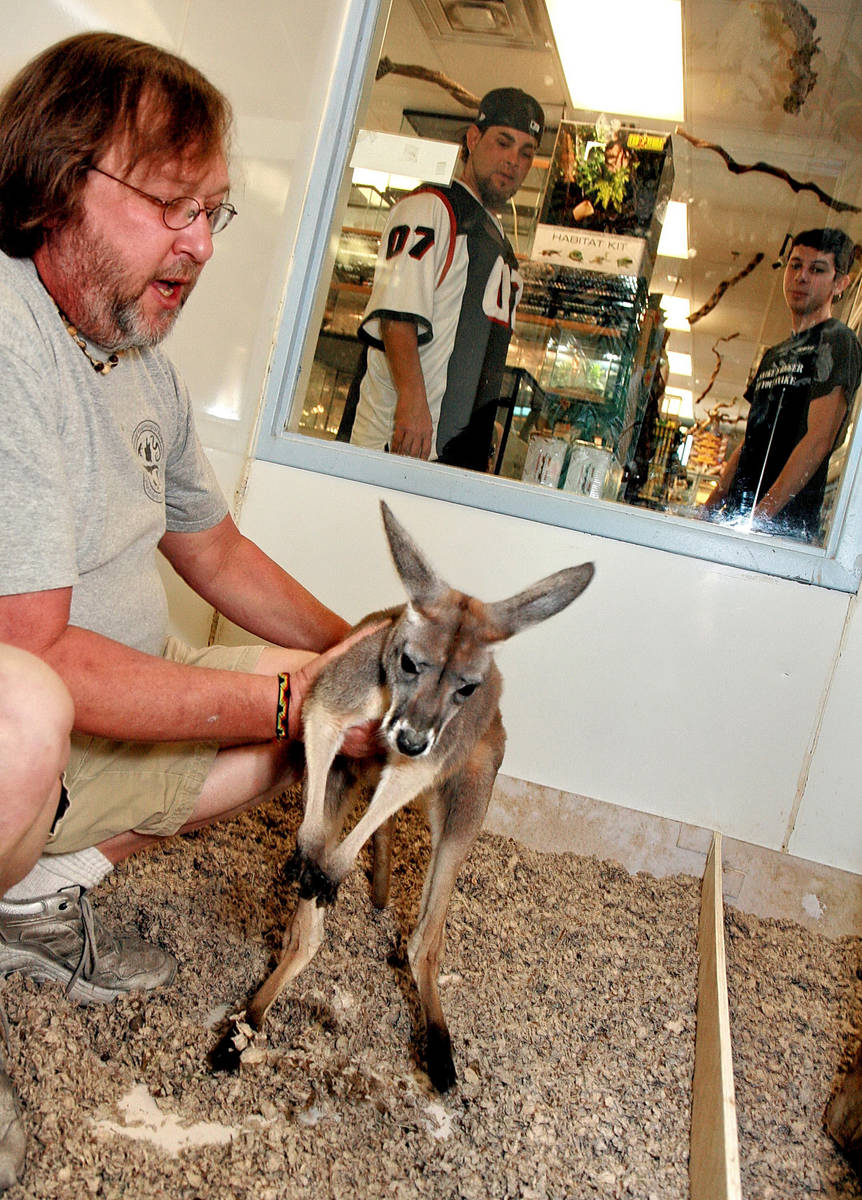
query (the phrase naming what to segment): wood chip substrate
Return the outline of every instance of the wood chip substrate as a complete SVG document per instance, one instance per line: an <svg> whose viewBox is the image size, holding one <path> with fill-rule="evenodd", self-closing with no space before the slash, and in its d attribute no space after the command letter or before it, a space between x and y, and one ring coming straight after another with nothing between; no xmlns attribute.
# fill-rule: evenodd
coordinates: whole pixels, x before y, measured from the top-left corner
<svg viewBox="0 0 862 1200"><path fill-rule="evenodd" d="M587 1200L592 1197L685 1200L694 1049L700 880L682 875L660 880L585 856L540 854L504 838L483 834L461 874L451 905L441 986L460 1082L444 1097L432 1092L420 1066L416 1000L404 962L404 940L417 907L427 853L427 835L419 814L401 813L391 906L379 913L370 904L364 861L342 887L319 955L277 1002L235 1076L212 1074L206 1059L232 1013L239 1011L274 961L293 894L281 876L299 821L299 796L293 791L277 803L124 864L90 896L101 919L131 927L172 950L181 962L174 983L162 992L89 1009L70 1005L59 988L11 976L0 987L10 1026L9 1069L22 1100L31 1144L23 1182L6 1193L10 1200L288 1200L390 1200ZM756 1200L860 1196L859 1180L822 1127L822 1115L835 1075L860 1020L859 940L830 941L788 923L763 921L730 910L727 922L729 984L744 1196Z"/></svg>

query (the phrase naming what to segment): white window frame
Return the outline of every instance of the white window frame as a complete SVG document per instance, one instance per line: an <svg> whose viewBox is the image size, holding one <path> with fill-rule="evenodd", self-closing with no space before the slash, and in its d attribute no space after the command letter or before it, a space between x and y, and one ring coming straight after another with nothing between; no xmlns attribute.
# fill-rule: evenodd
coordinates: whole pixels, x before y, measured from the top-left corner
<svg viewBox="0 0 862 1200"><path fill-rule="evenodd" d="M320 126L277 333L255 453L262 460L387 488L455 502L482 509L854 594L862 578L862 489L859 478L862 437L853 437L824 548L758 534L745 533L618 503L593 500L514 481L326 441L284 430L297 386L304 351L319 289L342 183L352 149L360 106L372 81L391 0L346 0L342 35L335 53L333 76Z"/></svg>

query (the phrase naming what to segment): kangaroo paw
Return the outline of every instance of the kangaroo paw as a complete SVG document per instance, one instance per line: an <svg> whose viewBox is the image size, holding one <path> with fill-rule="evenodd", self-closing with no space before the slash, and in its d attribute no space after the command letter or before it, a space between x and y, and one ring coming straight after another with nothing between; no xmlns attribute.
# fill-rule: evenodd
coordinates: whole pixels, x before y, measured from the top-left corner
<svg viewBox="0 0 862 1200"><path fill-rule="evenodd" d="M290 869L290 878L298 882L300 900L316 900L318 907L335 904L339 884L330 878L319 865L297 850L285 870Z"/></svg>
<svg viewBox="0 0 862 1200"><path fill-rule="evenodd" d="M336 901L339 883L333 880L315 863L307 861L304 865L299 882L301 899L316 900L318 907L333 905Z"/></svg>
<svg viewBox="0 0 862 1200"><path fill-rule="evenodd" d="M298 847L285 865L283 871L285 879L291 882L299 882L299 897L304 900L316 900L318 907L335 904L340 883L332 879L318 864L308 857Z"/></svg>
<svg viewBox="0 0 862 1200"><path fill-rule="evenodd" d="M457 1076L452 1055L450 1035L445 1028L431 1027L427 1030L426 1047L426 1069L432 1084L437 1091L443 1093L452 1088L457 1081Z"/></svg>
<svg viewBox="0 0 862 1200"><path fill-rule="evenodd" d="M291 883L299 881L306 863L306 859L297 846L289 859L285 862L282 873L284 880Z"/></svg>

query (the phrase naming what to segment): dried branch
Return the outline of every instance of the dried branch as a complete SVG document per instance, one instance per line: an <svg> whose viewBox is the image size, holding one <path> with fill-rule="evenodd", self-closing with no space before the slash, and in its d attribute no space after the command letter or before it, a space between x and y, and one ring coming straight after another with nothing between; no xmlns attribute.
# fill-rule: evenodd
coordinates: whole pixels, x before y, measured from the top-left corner
<svg viewBox="0 0 862 1200"><path fill-rule="evenodd" d="M711 349L717 360L716 364L709 380L706 388L697 398L694 402L695 405L700 403L710 392L719 373L722 365L723 359L717 348L721 342L727 342L739 336L739 330L732 334L718 339L713 345ZM722 407L728 406L723 403L721 403L708 413L708 422L715 420Z"/></svg>
<svg viewBox="0 0 862 1200"><path fill-rule="evenodd" d="M760 161L753 164L741 164L736 161L720 145L688 135L680 126L674 131L697 148L709 149L721 155L729 170L735 174L742 174L753 171L772 175L787 183L794 192L812 191L820 202L838 212L846 212L859 213L862 209L856 206L837 200L829 195L813 182L801 182L792 177L789 173L782 169Z"/></svg>
<svg viewBox="0 0 862 1200"><path fill-rule="evenodd" d="M813 33L817 23L816 18L797 0L779 0L783 20L796 39L797 47L788 62L793 74L790 92L784 100L783 107L786 112L797 114L817 82L817 75L811 68L811 61L814 55L819 52L819 38L814 38Z"/></svg>
<svg viewBox="0 0 862 1200"><path fill-rule="evenodd" d="M747 265L747 266L728 280L722 281L704 305L694 313L688 316L687 320L691 326L714 309L726 291L752 272L764 258L764 252L758 252Z"/></svg>
<svg viewBox="0 0 862 1200"><path fill-rule="evenodd" d="M392 62L389 58L383 57L379 62L376 74L377 81L390 73L402 75L411 78L419 79L436 84L448 92L459 103L465 107L474 110L478 113L481 102L481 98L471 93L441 72L422 67Z"/></svg>

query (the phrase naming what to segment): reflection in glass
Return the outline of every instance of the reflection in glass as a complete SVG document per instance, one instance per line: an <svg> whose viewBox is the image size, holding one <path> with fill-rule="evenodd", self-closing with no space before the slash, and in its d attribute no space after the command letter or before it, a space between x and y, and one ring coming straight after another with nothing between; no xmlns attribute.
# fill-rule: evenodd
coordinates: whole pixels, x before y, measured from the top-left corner
<svg viewBox="0 0 862 1200"><path fill-rule="evenodd" d="M832 305L847 287L855 248L849 236L834 228L804 231L793 238L783 282L793 335L765 353L745 394L751 406L743 441L725 464L712 494L705 503L706 511L734 524L814 542L822 541L822 513L831 455L846 437L852 405L862 370L862 349L854 332L832 316Z"/></svg>
<svg viewBox="0 0 862 1200"><path fill-rule="evenodd" d="M499 60L500 81L531 88L545 105L548 127L533 170L502 220L519 258L525 283L497 408L488 472L537 487L713 522L712 526L825 543L855 423L852 378L846 380L845 408L815 472L823 486L816 515L752 516L758 482L736 503L724 503L720 481L745 439L756 366L792 332L779 274L787 232L841 221L854 241L859 235L858 217L838 218L812 196L754 176L732 177L718 157L671 133L668 124L555 107L541 78L508 77L504 50ZM830 115L851 82L841 67L830 84L824 74L803 107L790 115L783 103L788 81L764 75L763 64L776 61L765 24L746 9L717 24L715 7L693 0L686 4L686 130L717 139L746 160L773 161L799 178L814 176L832 193L855 197L859 163L854 134ZM335 439L362 361L357 329L370 290L381 230L392 205L405 193L389 183L351 187L306 393L290 425L316 437ZM458 142L470 113L441 94L436 104L426 84L420 103L410 95L389 130L424 139ZM444 41L425 41L408 0L394 0L384 53L403 61L407 44L418 61L448 67ZM670 189L661 169L664 146L676 172L673 194L687 219L691 257L674 259L656 242ZM854 267L837 315L852 328L858 273ZM379 79L371 111L394 113L392 80ZM850 24L823 47L836 63L842 44L852 41ZM752 431L776 428L773 410L753 415ZM720 287L739 278L758 251L761 266L731 291ZM693 358L691 373L680 373L679 351ZM594 211L576 220L575 210L585 197ZM775 451L788 440L779 429Z"/></svg>

